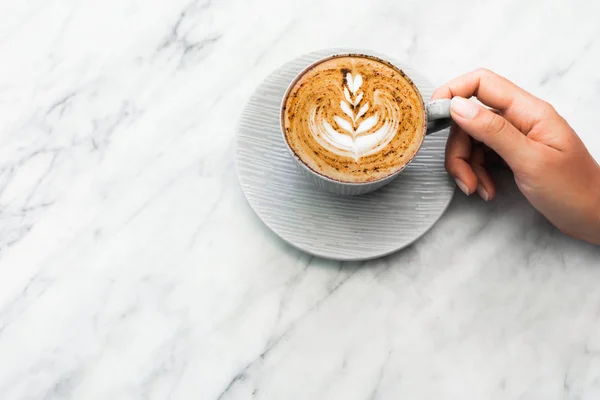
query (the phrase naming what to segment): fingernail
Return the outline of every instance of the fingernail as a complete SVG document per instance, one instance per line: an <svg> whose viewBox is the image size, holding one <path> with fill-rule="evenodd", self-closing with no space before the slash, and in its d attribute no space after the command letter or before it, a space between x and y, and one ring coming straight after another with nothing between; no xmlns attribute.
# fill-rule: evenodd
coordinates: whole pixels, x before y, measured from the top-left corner
<svg viewBox="0 0 600 400"><path fill-rule="evenodd" d="M480 195L483 200L487 202L489 199L489 195L487 191L480 185L479 185L477 189L478 194Z"/></svg>
<svg viewBox="0 0 600 400"><path fill-rule="evenodd" d="M468 197L469 193L470 195L468 187L459 179L457 178L455 178L455 181L457 185L463 193L465 193Z"/></svg>
<svg viewBox="0 0 600 400"><path fill-rule="evenodd" d="M454 97L451 101L451 111L456 114L463 118L468 119L473 119L477 115L479 111L479 107L473 102L467 99L460 97Z"/></svg>

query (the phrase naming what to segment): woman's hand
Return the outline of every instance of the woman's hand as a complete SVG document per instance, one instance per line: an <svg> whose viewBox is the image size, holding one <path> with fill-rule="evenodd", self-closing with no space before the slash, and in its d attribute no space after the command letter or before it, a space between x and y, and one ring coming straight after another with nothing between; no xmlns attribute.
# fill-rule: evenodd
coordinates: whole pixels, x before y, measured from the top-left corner
<svg viewBox="0 0 600 400"><path fill-rule="evenodd" d="M455 122L448 141L446 151L446 169L455 179L460 189L468 195L477 191L486 202L494 198L496 191L495 184L485 167L485 153L483 147L473 145L472 138L493 150L505 161L513 172L517 186L530 203L561 231L577 238L600 244L600 168L575 132L551 105L539 99L502 77L487 70L480 69L455 79L435 91L433 99L447 98L452 99L451 106L452 117ZM493 111L468 100L471 96L475 96Z"/></svg>

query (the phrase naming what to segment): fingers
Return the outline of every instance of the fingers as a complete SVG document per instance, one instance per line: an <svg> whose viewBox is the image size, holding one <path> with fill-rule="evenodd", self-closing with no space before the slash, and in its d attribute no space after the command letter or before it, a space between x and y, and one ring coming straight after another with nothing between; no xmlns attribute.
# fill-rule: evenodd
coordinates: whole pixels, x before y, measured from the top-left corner
<svg viewBox="0 0 600 400"><path fill-rule="evenodd" d="M477 191L480 196L486 201L492 200L495 196L496 191L495 184L485 167L485 155L483 147L478 147L473 150L471 158L471 167L477 178L478 182Z"/></svg>
<svg viewBox="0 0 600 400"><path fill-rule="evenodd" d="M488 70L480 69L455 79L435 91L431 99L447 98L452 99L451 116L458 126L453 131L447 143L446 166L450 174L457 180L457 184L465 193L470 194L477 190L484 199L489 200L495 196L495 185L484 166L485 156L482 149L472 150L470 139L467 135L485 144L499 155L513 171L519 171L535 150L536 143L526 136L538 122L552 113L549 105L506 79ZM475 96L485 105L498 110L497 114L466 99Z"/></svg>
<svg viewBox="0 0 600 400"><path fill-rule="evenodd" d="M470 137L457 125L453 125L451 129L446 148L446 168L449 173L455 180L459 188L467 195L474 193L478 185L477 177L469 163L470 162L472 146Z"/></svg>
<svg viewBox="0 0 600 400"><path fill-rule="evenodd" d="M527 157L531 155L534 148L535 142L529 139L519 131L509 122L501 116L494 113L487 109L476 104L472 101L459 97L453 97L451 104L451 111L452 117L458 126L472 137L488 146L504 159L513 171L519 170L521 165L527 161Z"/></svg>
<svg viewBox="0 0 600 400"><path fill-rule="evenodd" d="M532 95L508 80L486 69L479 69L454 79L436 90L431 99L461 97L468 98L475 96L485 105L499 110L504 117L515 127L526 135L533 127L548 111L548 104Z"/></svg>
<svg viewBox="0 0 600 400"><path fill-rule="evenodd" d="M494 182L484 166L486 160L484 150L482 146L473 148L472 141L468 134L457 125L453 125L447 144L446 151L446 168L451 176L455 179L457 185L465 194L469 195L477 191L482 198L487 201L494 198L496 191Z"/></svg>

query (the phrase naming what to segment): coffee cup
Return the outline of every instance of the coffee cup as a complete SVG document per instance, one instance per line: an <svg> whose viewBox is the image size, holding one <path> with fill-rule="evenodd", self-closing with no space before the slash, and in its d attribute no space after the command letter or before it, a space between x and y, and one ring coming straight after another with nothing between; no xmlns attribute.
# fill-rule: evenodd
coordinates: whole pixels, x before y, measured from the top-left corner
<svg viewBox="0 0 600 400"><path fill-rule="evenodd" d="M280 121L284 141L301 173L319 189L339 195L358 195L368 193L385 186L399 176L415 157L427 136L451 125L450 110L450 99L426 101L408 72L381 57L362 53L342 53L323 58L304 68L290 83L282 99Z"/></svg>

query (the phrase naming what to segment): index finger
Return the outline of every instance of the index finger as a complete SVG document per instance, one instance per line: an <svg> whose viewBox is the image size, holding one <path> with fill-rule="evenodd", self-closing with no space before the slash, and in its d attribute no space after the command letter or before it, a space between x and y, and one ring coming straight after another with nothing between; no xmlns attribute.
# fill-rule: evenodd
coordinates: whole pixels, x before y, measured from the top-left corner
<svg viewBox="0 0 600 400"><path fill-rule="evenodd" d="M460 97L467 98L474 96L484 104L497 110L518 129L526 135L542 117L546 109L547 103L529 93L505 78L485 69L478 69L454 79L437 89L433 94L432 99Z"/></svg>

